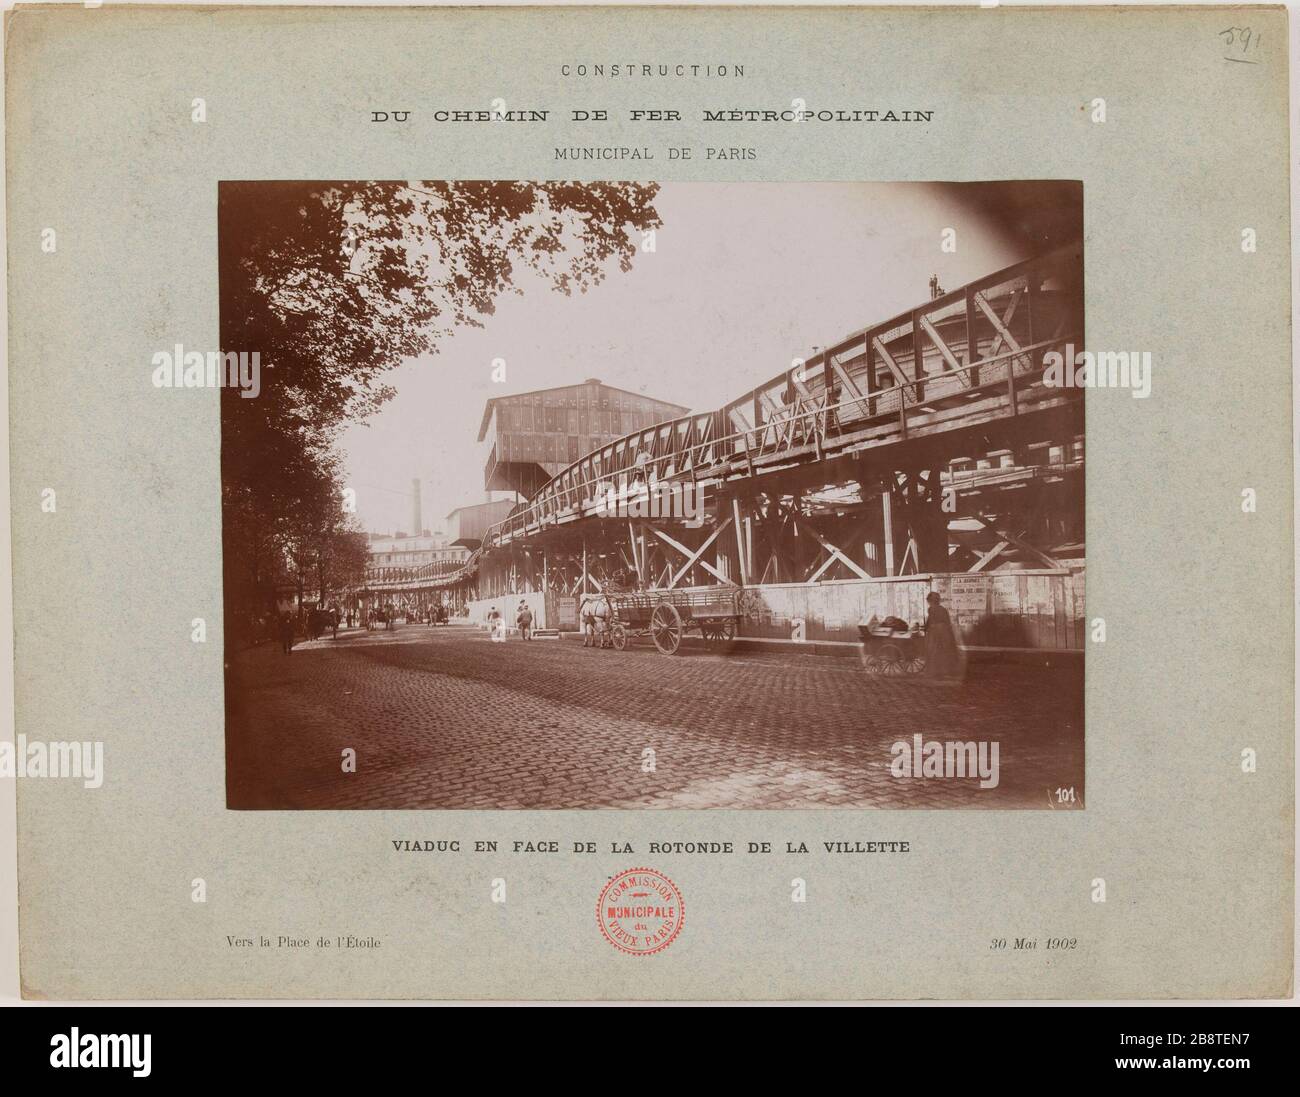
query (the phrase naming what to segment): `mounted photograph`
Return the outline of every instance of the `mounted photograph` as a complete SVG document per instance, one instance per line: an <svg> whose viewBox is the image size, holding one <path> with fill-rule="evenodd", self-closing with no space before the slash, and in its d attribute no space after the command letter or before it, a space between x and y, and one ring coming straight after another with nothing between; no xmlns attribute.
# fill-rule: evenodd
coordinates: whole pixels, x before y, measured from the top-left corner
<svg viewBox="0 0 1300 1097"><path fill-rule="evenodd" d="M1082 809L1084 805L1085 492L1084 393L1107 367L1140 395L1141 361L1084 354L1083 184L1059 179L954 183L440 181L228 181L218 184L219 252L221 419L227 808L236 809ZM185 384L186 354L176 347L175 384Z"/></svg>

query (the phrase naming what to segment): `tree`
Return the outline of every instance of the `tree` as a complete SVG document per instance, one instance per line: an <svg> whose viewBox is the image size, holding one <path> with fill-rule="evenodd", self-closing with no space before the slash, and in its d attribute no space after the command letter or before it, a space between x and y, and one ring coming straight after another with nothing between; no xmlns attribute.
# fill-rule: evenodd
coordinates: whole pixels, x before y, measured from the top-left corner
<svg viewBox="0 0 1300 1097"><path fill-rule="evenodd" d="M316 556L316 582L323 600L350 587L360 587L364 582L369 555L366 534L347 525L337 525L321 537Z"/></svg>
<svg viewBox="0 0 1300 1097"><path fill-rule="evenodd" d="M223 532L228 619L265 604L272 562L330 553L328 542L347 527L334 499L329 520L320 510L322 484L338 484L333 445L342 426L372 413L393 395L382 375L411 358L438 351L440 341L460 325L480 326L502 293L519 292L513 280L518 269L532 270L555 290L567 294L599 284L613 265L626 272L637 252L637 235L661 225L653 204L657 185L632 183L422 182L233 182L220 184L218 193L221 350L260 354L261 395L244 400L234 388L222 391Z"/></svg>

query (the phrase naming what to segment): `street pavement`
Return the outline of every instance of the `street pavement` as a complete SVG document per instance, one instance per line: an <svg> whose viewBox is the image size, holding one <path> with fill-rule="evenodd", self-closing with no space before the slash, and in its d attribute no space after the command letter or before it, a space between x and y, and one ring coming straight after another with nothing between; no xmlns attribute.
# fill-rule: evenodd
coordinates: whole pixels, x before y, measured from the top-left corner
<svg viewBox="0 0 1300 1097"><path fill-rule="evenodd" d="M576 639L492 642L485 633L465 626L406 625L389 632L354 632L298 645L288 657L271 643L231 655L227 667L227 764L230 808L437 808L444 809L677 808L1077 809L1083 806L1083 682L1080 668L973 663L961 685L866 676L858 659L773 652L716 654L684 648L678 657L661 656L644 640L624 651L585 649ZM998 743L998 786L982 789L978 777L901 777L891 774L893 744L929 740ZM346 749L356 751L355 773L343 771Z"/></svg>

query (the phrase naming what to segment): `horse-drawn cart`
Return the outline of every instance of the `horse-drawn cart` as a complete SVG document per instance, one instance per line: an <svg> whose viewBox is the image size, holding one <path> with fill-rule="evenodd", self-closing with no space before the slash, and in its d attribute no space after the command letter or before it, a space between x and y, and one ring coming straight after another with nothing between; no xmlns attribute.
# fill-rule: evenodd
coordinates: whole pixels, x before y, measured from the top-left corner
<svg viewBox="0 0 1300 1097"><path fill-rule="evenodd" d="M610 612L610 639L615 649L623 651L632 635L649 635L660 654L672 655L678 654L684 636L693 629L698 630L707 648L724 651L730 648L739 630L739 622L746 614L746 592L738 586L642 592L608 593Z"/></svg>

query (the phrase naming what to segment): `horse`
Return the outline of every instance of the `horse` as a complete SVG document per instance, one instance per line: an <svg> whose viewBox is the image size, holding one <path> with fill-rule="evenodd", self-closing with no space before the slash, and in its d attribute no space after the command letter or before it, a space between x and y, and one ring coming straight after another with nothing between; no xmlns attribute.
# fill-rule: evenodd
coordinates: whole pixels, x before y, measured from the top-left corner
<svg viewBox="0 0 1300 1097"><path fill-rule="evenodd" d="M309 611L307 625L308 636L312 641L320 638L326 630L333 630L335 638L337 637L337 615L334 611L319 607Z"/></svg>
<svg viewBox="0 0 1300 1097"><path fill-rule="evenodd" d="M609 599L603 591L597 594L584 595L580 607L580 613L584 636L584 647L595 646L599 636L599 647L604 648L609 646L609 621L613 614Z"/></svg>

